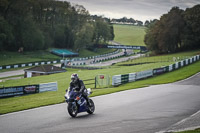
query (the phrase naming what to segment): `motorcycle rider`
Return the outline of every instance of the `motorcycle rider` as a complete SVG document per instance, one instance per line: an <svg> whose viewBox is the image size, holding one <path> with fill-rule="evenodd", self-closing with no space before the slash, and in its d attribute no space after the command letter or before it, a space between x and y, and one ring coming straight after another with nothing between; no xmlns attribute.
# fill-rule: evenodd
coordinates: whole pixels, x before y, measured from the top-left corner
<svg viewBox="0 0 200 133"><path fill-rule="evenodd" d="M89 99L87 93L87 89L86 89L84 84L82 80L79 79L78 74L74 73L71 75L70 92L72 88L74 88L81 93L82 93L82 95L86 100L88 105L90 106L89 101Z"/></svg>

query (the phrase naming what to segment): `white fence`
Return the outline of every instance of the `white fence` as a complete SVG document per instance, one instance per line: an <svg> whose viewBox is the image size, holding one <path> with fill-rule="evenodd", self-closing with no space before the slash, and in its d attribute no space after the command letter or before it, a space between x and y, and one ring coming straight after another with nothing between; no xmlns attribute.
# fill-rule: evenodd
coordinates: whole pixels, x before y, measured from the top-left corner
<svg viewBox="0 0 200 133"><path fill-rule="evenodd" d="M116 86L121 84L124 83L131 82L145 78L152 76L153 76L153 70L146 70L148 71L143 71L134 73L130 73L125 75L114 75L112 78L112 85Z"/></svg>
<svg viewBox="0 0 200 133"><path fill-rule="evenodd" d="M39 84L39 92L52 91L57 91L58 90L57 83L58 82L51 82L53 83L49 83Z"/></svg>
<svg viewBox="0 0 200 133"><path fill-rule="evenodd" d="M112 77L112 85L120 85L121 83L121 75L116 75Z"/></svg>
<svg viewBox="0 0 200 133"><path fill-rule="evenodd" d="M196 55L191 58L183 60L179 62L174 63L176 64L171 64L171 65L160 68L156 68L152 70L143 71L134 73L131 73L123 75L114 75L112 78L112 85L115 86L129 82L133 82L137 80L144 79L142 78L146 78L156 75L161 74L166 72L170 72L174 70L178 69L182 67L193 63L199 60L200 60L200 55ZM160 70L162 71L157 71Z"/></svg>
<svg viewBox="0 0 200 133"><path fill-rule="evenodd" d="M148 71L144 71L138 72L136 74L136 80L142 79L145 78L153 76L153 70L146 70Z"/></svg>

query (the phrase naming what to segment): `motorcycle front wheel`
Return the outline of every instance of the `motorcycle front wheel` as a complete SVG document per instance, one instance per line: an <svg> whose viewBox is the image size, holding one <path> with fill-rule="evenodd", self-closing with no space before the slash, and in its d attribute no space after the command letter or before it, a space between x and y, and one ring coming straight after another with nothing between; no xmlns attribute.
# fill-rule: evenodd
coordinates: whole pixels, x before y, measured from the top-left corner
<svg viewBox="0 0 200 133"><path fill-rule="evenodd" d="M78 112L78 107L76 103L73 103L69 102L68 105L67 109L68 107L68 113L69 113L71 117L76 117Z"/></svg>
<svg viewBox="0 0 200 133"><path fill-rule="evenodd" d="M89 102L90 106L88 108L87 113L92 114L93 114L95 110L95 106L93 100L91 99L89 99Z"/></svg>

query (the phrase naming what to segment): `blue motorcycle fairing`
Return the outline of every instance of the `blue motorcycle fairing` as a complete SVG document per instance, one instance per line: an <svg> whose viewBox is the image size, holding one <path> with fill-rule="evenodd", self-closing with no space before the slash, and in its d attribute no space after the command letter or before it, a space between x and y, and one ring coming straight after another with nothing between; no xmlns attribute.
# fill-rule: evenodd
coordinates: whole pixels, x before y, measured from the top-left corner
<svg viewBox="0 0 200 133"><path fill-rule="evenodd" d="M81 101L79 105L78 103L79 107L79 113L82 112L84 112L88 110L88 108L86 100L82 97L81 97L80 101Z"/></svg>
<svg viewBox="0 0 200 133"><path fill-rule="evenodd" d="M85 98L83 98L81 94L78 92L76 92L72 90L69 92L69 99L66 98L68 97L65 97L66 99L67 104L68 102L72 102L73 104L73 101L75 105L75 101L77 103L78 107L78 113L87 111L88 110L88 106ZM78 95L80 98L80 100L76 101L78 100L75 100Z"/></svg>

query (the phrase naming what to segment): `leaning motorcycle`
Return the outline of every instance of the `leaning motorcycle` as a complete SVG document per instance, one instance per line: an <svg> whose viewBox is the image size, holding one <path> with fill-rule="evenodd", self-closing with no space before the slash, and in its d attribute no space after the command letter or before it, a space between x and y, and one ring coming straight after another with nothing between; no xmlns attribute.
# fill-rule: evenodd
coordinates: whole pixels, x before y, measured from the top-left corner
<svg viewBox="0 0 200 133"><path fill-rule="evenodd" d="M70 90L69 88L65 95L65 99L68 104L67 108L68 110L69 115L72 117L76 117L78 113L85 112L90 113L88 114L93 114L95 109L95 106L93 100L89 98L88 103L89 101L89 105L88 105L86 100L82 95L80 92L76 91L76 88L72 88L70 92L69 90ZM90 88L88 88L86 92L88 96L89 96L92 92Z"/></svg>

